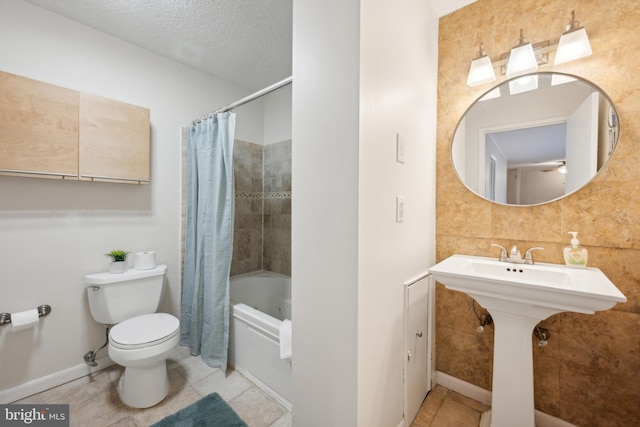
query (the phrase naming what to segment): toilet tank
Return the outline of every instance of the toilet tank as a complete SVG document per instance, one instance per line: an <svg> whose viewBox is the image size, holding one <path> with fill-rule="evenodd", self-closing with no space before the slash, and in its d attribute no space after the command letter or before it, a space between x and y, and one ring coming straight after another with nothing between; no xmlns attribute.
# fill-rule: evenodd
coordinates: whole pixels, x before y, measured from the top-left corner
<svg viewBox="0 0 640 427"><path fill-rule="evenodd" d="M97 322L105 324L117 324L124 320L140 315L154 313L158 310L163 296L166 265L158 265L154 269L140 270L131 269L121 274L102 273L92 274L85 276L90 311L92 316Z"/></svg>

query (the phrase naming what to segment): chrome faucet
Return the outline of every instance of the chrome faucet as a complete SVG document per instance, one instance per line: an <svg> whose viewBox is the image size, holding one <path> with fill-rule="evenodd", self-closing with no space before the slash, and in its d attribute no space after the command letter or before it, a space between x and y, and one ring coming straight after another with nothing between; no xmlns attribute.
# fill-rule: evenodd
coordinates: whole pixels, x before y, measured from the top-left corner
<svg viewBox="0 0 640 427"><path fill-rule="evenodd" d="M521 254L519 250L515 244L510 250L509 255L509 262L521 264L521 263L525 263L521 256Z"/></svg>
<svg viewBox="0 0 640 427"><path fill-rule="evenodd" d="M491 246L497 247L501 249L501 253L498 261L505 262L534 265L532 254L532 252L536 250L542 250L545 248L539 247L533 247L528 249L525 253L524 259L523 259L519 250L516 245L513 245L508 253L505 247L499 244L491 243Z"/></svg>
<svg viewBox="0 0 640 427"><path fill-rule="evenodd" d="M538 250L544 250L544 248L542 247L533 247L528 249L525 253L524 264L526 264L533 265L534 263L532 255L532 252Z"/></svg>
<svg viewBox="0 0 640 427"><path fill-rule="evenodd" d="M499 261L504 262L509 262L509 258L508 257L506 248L501 245L493 243L491 243L491 246L497 247L501 249L501 253L499 259Z"/></svg>

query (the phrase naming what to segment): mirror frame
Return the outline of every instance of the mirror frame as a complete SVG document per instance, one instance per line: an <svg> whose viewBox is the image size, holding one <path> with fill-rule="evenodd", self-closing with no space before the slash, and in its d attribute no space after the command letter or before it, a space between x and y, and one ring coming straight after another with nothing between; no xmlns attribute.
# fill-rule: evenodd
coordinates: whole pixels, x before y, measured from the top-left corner
<svg viewBox="0 0 640 427"><path fill-rule="evenodd" d="M503 80L482 93L479 97L477 97L465 111L459 120L452 135L449 150L450 158L453 169L459 181L471 192L482 199L502 206L525 207L542 205L558 201L582 189L601 173L609 163L617 148L620 140L621 126L618 111L608 94L602 90L599 86L584 78L576 75L552 71L544 71L530 73ZM497 202L480 194L471 188L461 177L455 164L454 157L453 145L455 141L455 137L463 120L474 106L478 104L482 98L499 87L507 85L511 82L527 76L552 76L557 75L577 80L593 88L609 104L616 119L616 134L609 154L607 158L591 177L579 187L558 197L538 203L526 204L518 204Z"/></svg>

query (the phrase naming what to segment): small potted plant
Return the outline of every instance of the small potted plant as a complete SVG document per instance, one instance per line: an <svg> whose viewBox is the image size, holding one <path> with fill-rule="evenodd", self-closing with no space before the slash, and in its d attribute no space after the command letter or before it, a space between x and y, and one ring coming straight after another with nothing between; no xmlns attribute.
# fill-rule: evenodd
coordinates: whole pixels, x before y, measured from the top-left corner
<svg viewBox="0 0 640 427"><path fill-rule="evenodd" d="M127 259L129 252L121 250L113 250L104 255L111 257L112 261L110 267L109 272L113 274L124 273L128 268L128 264Z"/></svg>

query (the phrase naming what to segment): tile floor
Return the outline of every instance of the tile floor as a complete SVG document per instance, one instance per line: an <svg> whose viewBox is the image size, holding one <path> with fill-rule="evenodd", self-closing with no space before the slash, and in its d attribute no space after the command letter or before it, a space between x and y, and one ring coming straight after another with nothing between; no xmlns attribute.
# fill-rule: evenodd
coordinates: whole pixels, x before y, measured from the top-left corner
<svg viewBox="0 0 640 427"><path fill-rule="evenodd" d="M171 387L169 394L160 404L148 409L134 409L123 404L119 399L116 386L123 368L116 365L87 376L23 399L14 403L47 404L61 403L70 405L70 427L146 427L213 392L217 392L250 427L291 427L291 413L238 372L230 370L226 375L219 370L205 365L199 357L190 356L187 347L179 347L168 361L168 371Z"/></svg>
<svg viewBox="0 0 640 427"><path fill-rule="evenodd" d="M428 395L411 425L411 427L478 427L482 413L490 409L490 407L441 386L436 386Z"/></svg>
<svg viewBox="0 0 640 427"><path fill-rule="evenodd" d="M187 347L179 347L168 361L168 371L171 384L169 395L159 404L149 409L136 409L128 407L119 400L116 386L123 368L116 365L95 373L23 399L14 403L52 404L61 403L70 404L70 427L146 427L213 392L217 392L250 427L292 427L291 413L238 372L231 370L225 375L218 369L211 368L204 364L199 357L190 356ZM481 416L489 407L443 387L437 385L428 395L410 427L478 427Z"/></svg>

